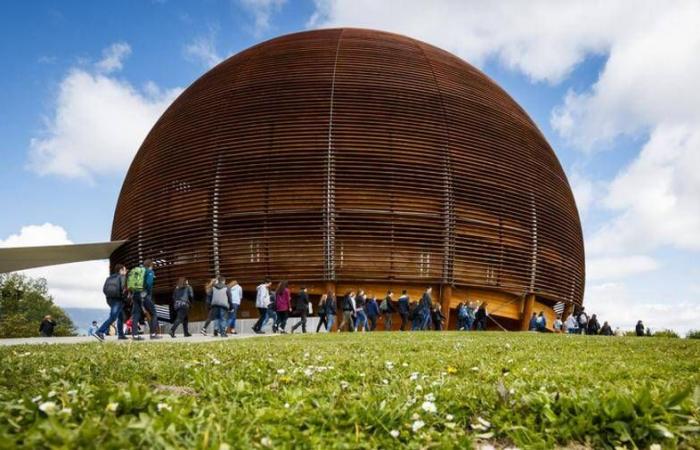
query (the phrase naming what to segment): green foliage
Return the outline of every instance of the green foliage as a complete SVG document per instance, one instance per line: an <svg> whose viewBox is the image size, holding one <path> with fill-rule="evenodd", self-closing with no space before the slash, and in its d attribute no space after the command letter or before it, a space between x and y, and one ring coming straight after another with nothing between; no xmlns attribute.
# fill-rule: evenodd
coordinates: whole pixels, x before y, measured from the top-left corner
<svg viewBox="0 0 700 450"><path fill-rule="evenodd" d="M204 343L104 343L0 348L0 448L172 448L227 449L273 448L278 449L473 448L482 443L523 448L648 448L656 443L662 448L700 448L700 343L694 341L516 333L423 332L419 333L365 333L280 336Z"/></svg>
<svg viewBox="0 0 700 450"><path fill-rule="evenodd" d="M674 331L669 329L663 329L665 330L660 330L653 333L653 337L660 337L673 338L677 338L681 337Z"/></svg>
<svg viewBox="0 0 700 450"><path fill-rule="evenodd" d="M690 339L700 339L700 330L689 330L686 335L687 338Z"/></svg>
<svg viewBox="0 0 700 450"><path fill-rule="evenodd" d="M46 315L51 315L57 324L54 335L59 336L71 336L76 334L74 325L71 320L61 308L53 303L53 299L48 293L45 279L33 279L21 274L12 273L10 274L0 274L0 338L26 337L37 336L40 323Z"/></svg>

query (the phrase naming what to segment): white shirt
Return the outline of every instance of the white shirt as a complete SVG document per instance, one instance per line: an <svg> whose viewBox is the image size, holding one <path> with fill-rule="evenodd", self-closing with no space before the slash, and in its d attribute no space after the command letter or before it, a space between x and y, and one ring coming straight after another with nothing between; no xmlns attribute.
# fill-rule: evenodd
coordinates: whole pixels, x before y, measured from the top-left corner
<svg viewBox="0 0 700 450"><path fill-rule="evenodd" d="M270 302L270 297L268 288L266 284L262 284L257 287L256 306L258 308L267 308Z"/></svg>
<svg viewBox="0 0 700 450"><path fill-rule="evenodd" d="M567 317L565 324L567 329L573 329L578 328L578 324L573 314L572 314Z"/></svg>
<svg viewBox="0 0 700 450"><path fill-rule="evenodd" d="M242 297L242 289L240 285L236 284L235 286L231 287L231 289L232 303L236 305L240 305Z"/></svg>

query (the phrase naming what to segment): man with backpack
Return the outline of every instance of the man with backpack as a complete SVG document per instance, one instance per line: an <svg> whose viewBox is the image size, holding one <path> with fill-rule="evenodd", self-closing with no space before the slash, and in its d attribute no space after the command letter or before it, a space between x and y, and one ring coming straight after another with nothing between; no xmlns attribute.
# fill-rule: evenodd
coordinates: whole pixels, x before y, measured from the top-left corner
<svg viewBox="0 0 700 450"><path fill-rule="evenodd" d="M232 297L230 288L226 284L226 279L222 276L218 276L216 282L208 293L208 301L214 311L215 325L218 330L220 338L227 337L226 330L226 312L233 308Z"/></svg>
<svg viewBox="0 0 700 450"><path fill-rule="evenodd" d="M343 314L342 319L337 331L339 332L347 325L347 331L355 331L354 317L355 315L355 295L354 291L349 291L345 296L342 302L342 306Z"/></svg>
<svg viewBox="0 0 700 450"><path fill-rule="evenodd" d="M579 334L587 334L588 317L583 307L582 307L577 319L579 326Z"/></svg>
<svg viewBox="0 0 700 450"><path fill-rule="evenodd" d="M112 323L117 322L117 334L119 340L125 340L123 321L122 312L124 305L126 290L126 278L127 270L125 266L117 263L114 267L114 271L105 281L103 288L103 292L110 309L109 316L93 335L102 342Z"/></svg>
<svg viewBox="0 0 700 450"><path fill-rule="evenodd" d="M144 306L151 316L150 325L149 323L151 339L161 339L157 332L157 324L158 322L155 307L152 301L152 292L155 276L153 269L153 260L147 259L141 265L130 270L127 279L127 287L132 296L132 339L137 340L143 339L138 334L138 325L142 318Z"/></svg>
<svg viewBox="0 0 700 450"><path fill-rule="evenodd" d="M391 331L393 327L392 319L395 312L395 308L393 304L393 291L389 290L386 297L381 303L379 308L384 320L384 331Z"/></svg>

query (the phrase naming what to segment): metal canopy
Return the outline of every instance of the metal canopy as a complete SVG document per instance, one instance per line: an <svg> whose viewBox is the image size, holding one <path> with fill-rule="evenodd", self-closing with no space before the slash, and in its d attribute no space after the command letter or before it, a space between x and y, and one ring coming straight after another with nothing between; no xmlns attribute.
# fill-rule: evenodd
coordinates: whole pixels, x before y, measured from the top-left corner
<svg viewBox="0 0 700 450"><path fill-rule="evenodd" d="M61 264L95 260L108 259L114 251L126 242L126 240L96 243L63 245L23 247L0 248L0 273L6 273L26 269Z"/></svg>

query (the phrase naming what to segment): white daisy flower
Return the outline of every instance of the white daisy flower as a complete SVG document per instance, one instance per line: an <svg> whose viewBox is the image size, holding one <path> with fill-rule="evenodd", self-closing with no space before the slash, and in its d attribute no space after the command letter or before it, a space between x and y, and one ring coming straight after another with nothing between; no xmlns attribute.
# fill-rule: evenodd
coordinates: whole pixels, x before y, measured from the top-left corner
<svg viewBox="0 0 700 450"><path fill-rule="evenodd" d="M284 369L278 369L277 371L277 375L278 374L282 375L286 373L286 370Z"/></svg>
<svg viewBox="0 0 700 450"><path fill-rule="evenodd" d="M447 414L446 416L446 420L451 421L455 420L454 419L454 416L451 414Z"/></svg>
<svg viewBox="0 0 700 450"><path fill-rule="evenodd" d="M432 413L436 413L437 411L436 405L433 402L429 401L425 401L421 406L422 409L427 412Z"/></svg>
<svg viewBox="0 0 700 450"><path fill-rule="evenodd" d="M341 380L340 383L341 388L344 390L346 390L350 385L347 381L343 380Z"/></svg>
<svg viewBox="0 0 700 450"><path fill-rule="evenodd" d="M390 431L390 435L394 438L398 438L400 434L400 432L398 430L394 429Z"/></svg>
<svg viewBox="0 0 700 450"><path fill-rule="evenodd" d="M272 447L272 442L270 438L268 437L263 437L260 442L262 446L267 447Z"/></svg>
<svg viewBox="0 0 700 450"><path fill-rule="evenodd" d="M410 380L413 381L414 381L418 380L419 376L419 373L417 372L413 372L410 376Z"/></svg>
<svg viewBox="0 0 700 450"><path fill-rule="evenodd" d="M55 412L57 408L56 403L51 401L47 401L39 405L39 410L40 410L46 414L49 415Z"/></svg>
<svg viewBox="0 0 700 450"><path fill-rule="evenodd" d="M69 415L69 417L72 413L72 408L67 408L63 407L59 412L61 414Z"/></svg>
<svg viewBox="0 0 700 450"><path fill-rule="evenodd" d="M412 430L414 433L418 431L424 427L425 425L425 423L421 420L417 420L413 422L412 426Z"/></svg>
<svg viewBox="0 0 700 450"><path fill-rule="evenodd" d="M431 402L435 401L435 397L433 393L429 393L425 395L424 399Z"/></svg>

